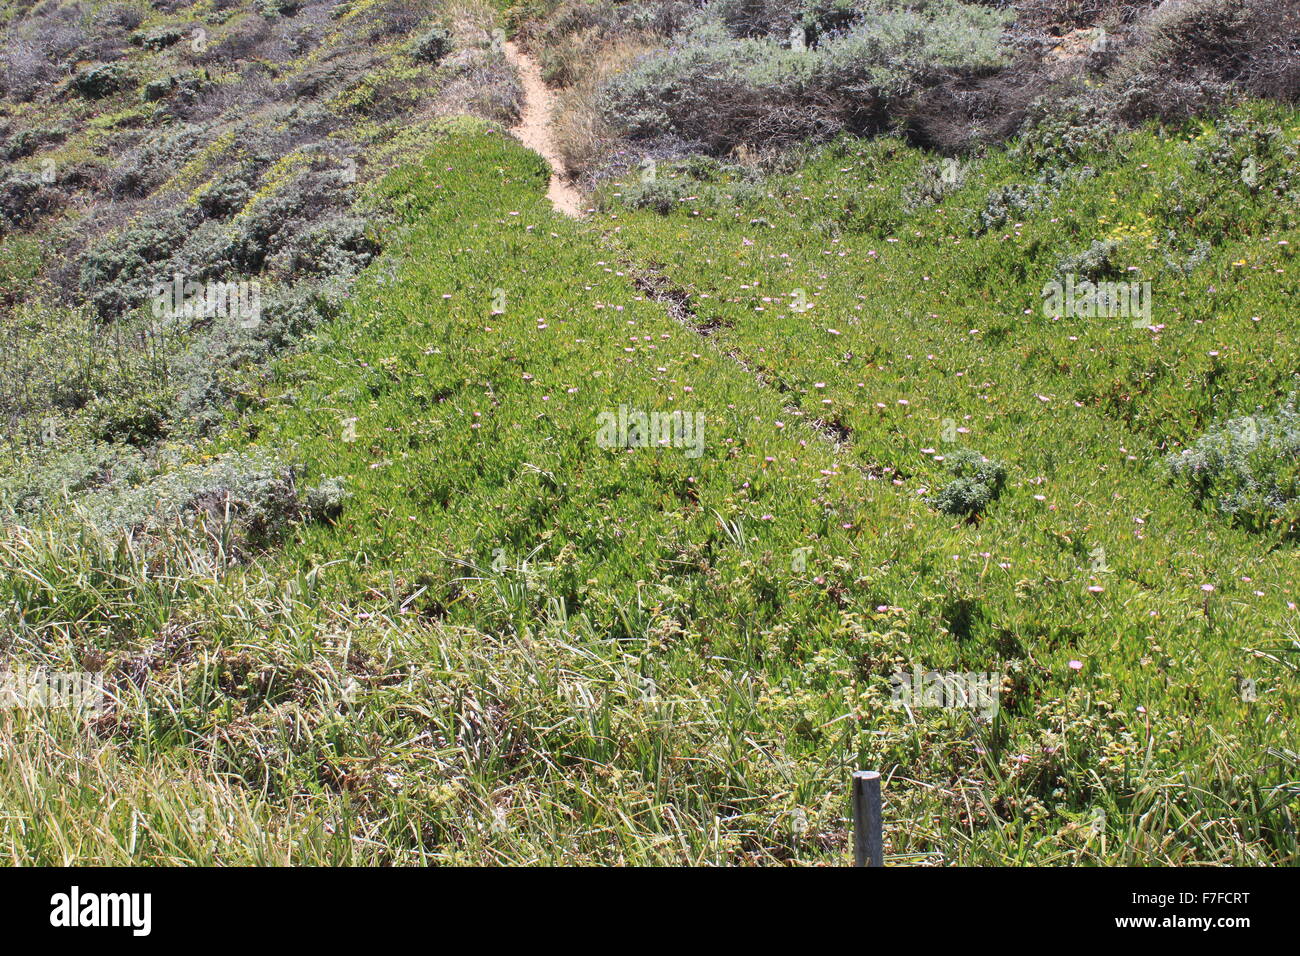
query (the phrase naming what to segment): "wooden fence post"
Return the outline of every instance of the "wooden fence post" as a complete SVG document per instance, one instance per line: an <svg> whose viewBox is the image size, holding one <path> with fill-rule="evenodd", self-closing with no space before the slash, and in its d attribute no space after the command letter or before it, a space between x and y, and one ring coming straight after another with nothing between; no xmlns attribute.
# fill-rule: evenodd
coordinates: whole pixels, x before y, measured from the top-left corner
<svg viewBox="0 0 1300 956"><path fill-rule="evenodd" d="M853 792L855 866L868 866L883 866L883 846L882 813L880 774L875 771L855 771L852 776Z"/></svg>

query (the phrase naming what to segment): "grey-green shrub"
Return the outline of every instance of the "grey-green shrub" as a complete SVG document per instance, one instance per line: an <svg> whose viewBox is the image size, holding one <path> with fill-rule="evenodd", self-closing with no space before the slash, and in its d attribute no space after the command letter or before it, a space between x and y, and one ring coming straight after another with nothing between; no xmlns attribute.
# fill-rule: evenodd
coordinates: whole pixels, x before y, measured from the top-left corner
<svg viewBox="0 0 1300 956"><path fill-rule="evenodd" d="M1138 118L1182 119L1218 102L1234 89L1252 95L1294 101L1300 97L1300 60L1295 51L1300 29L1300 8L1295 3L1272 0L1187 0L1183 3L1162 5L1142 23L1139 43L1125 56L1116 75L1129 97L1126 107Z"/></svg>
<svg viewBox="0 0 1300 956"><path fill-rule="evenodd" d="M146 531L173 523L203 517L219 524L229 523L236 552L243 543L257 548L269 544L293 521L312 516L312 506L321 510L321 517L337 516L346 495L337 479L324 483L311 495L311 507L300 485L300 469L281 460L273 450L255 449L248 452L229 452L203 463L170 464L157 460L145 474L138 473L87 493L79 500L93 524L102 530Z"/></svg>
<svg viewBox="0 0 1300 956"><path fill-rule="evenodd" d="M78 496L98 488L142 481L149 471L143 452L133 447L91 442L77 442L46 453L42 457L26 461L0 481L0 524L29 522L43 513L53 513L66 499Z"/></svg>
<svg viewBox="0 0 1300 956"><path fill-rule="evenodd" d="M1040 171L1072 167L1098 155L1111 145L1118 130L1095 99L1075 96L1064 100L1048 97L1040 99L1031 104L1017 140L1011 149L1012 155L1025 159Z"/></svg>
<svg viewBox="0 0 1300 956"><path fill-rule="evenodd" d="M9 137L7 143L0 148L0 158L9 161L24 158L33 154L48 145L61 142L67 137L68 129L62 126L50 127L36 126L17 130Z"/></svg>
<svg viewBox="0 0 1300 956"><path fill-rule="evenodd" d="M170 392L160 386L128 391L122 393L97 396L87 407L86 412L91 435L95 440L108 443L121 443L138 447L152 445L167 433L172 404Z"/></svg>
<svg viewBox="0 0 1300 956"><path fill-rule="evenodd" d="M47 186L31 174L19 172L11 174L0 181L0 235L10 231L26 228L42 218L52 214L65 205L66 197L58 190Z"/></svg>
<svg viewBox="0 0 1300 956"><path fill-rule="evenodd" d="M345 479L339 475L326 478L306 491L303 498L304 510L312 519L332 522L339 517L350 495L345 486Z"/></svg>
<svg viewBox="0 0 1300 956"><path fill-rule="evenodd" d="M697 155L669 163L660 164L653 178L637 176L620 188L619 203L634 208L646 208L667 215L690 199L691 209L712 211L747 203L759 197L763 192L749 170L739 166L723 163L710 157Z"/></svg>
<svg viewBox="0 0 1300 956"><path fill-rule="evenodd" d="M108 186L110 194L115 198L126 196L143 197L161 185L175 173L192 151L205 141L206 131L200 126L187 124L169 128L156 136L152 136L139 146L129 150L115 162Z"/></svg>
<svg viewBox="0 0 1300 956"><path fill-rule="evenodd" d="M1116 257L1119 250L1119 243L1114 240L1093 240L1086 249L1062 257L1057 264L1056 273L1058 277L1073 275L1092 280L1114 277L1120 274L1122 269Z"/></svg>
<svg viewBox="0 0 1300 956"><path fill-rule="evenodd" d="M269 257L264 265L272 274L296 277L352 276L366 266L378 251L378 244L371 235L366 219L349 213L340 213L306 225L289 235L273 256Z"/></svg>
<svg viewBox="0 0 1300 956"><path fill-rule="evenodd" d="M451 34L447 29L440 27L434 27L422 36L415 44L413 50L414 59L436 65L452 51L453 45Z"/></svg>
<svg viewBox="0 0 1300 956"><path fill-rule="evenodd" d="M1050 196L1049 191L1040 183L1015 183L996 187L987 194L983 208L975 214L971 232L977 235L1000 228L1042 205Z"/></svg>
<svg viewBox="0 0 1300 956"><path fill-rule="evenodd" d="M1198 508L1210 508L1230 518L1233 524L1251 531L1280 530L1285 539L1294 539L1300 531L1300 417L1294 394L1274 414L1259 414L1230 419L1210 428L1188 448L1166 459L1172 480L1189 491Z"/></svg>
<svg viewBox="0 0 1300 956"><path fill-rule="evenodd" d="M949 194L959 189L965 180L967 172L965 167L955 164L949 167L952 171L951 175L946 175L943 166L939 164L927 164L923 166L915 182L904 190L902 197L906 208L912 212L938 204Z"/></svg>
<svg viewBox="0 0 1300 956"><path fill-rule="evenodd" d="M817 47L789 47L787 38L737 36L721 21L704 16L678 46L647 59L612 79L602 91L599 107L609 123L633 138L679 137L720 153L745 143L775 144L829 136L842 131L865 132L880 130L888 121L890 108L953 70L991 69L1001 63L1000 39L1005 18L1002 12L949 0L908 7L882 0L864 0L846 31L827 35Z"/></svg>
<svg viewBox="0 0 1300 956"><path fill-rule="evenodd" d="M930 503L938 510L947 514L970 517L982 515L991 503L999 497L1004 486L1007 473L1006 465L999 460L986 457L970 449L959 449L945 456L945 465L954 478L930 499Z"/></svg>
<svg viewBox="0 0 1300 956"><path fill-rule="evenodd" d="M159 275L167 273L157 265L166 261L182 243L196 223L192 210L187 216L187 210L164 210L145 218L136 225L109 236L92 246L83 257L80 267L79 282L83 294L101 319L108 319L135 308L146 300Z"/></svg>

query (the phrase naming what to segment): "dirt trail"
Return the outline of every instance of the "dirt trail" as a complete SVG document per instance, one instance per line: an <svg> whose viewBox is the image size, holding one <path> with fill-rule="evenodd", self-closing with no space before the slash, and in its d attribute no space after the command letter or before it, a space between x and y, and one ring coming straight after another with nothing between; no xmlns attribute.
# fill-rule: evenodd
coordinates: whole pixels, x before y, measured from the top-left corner
<svg viewBox="0 0 1300 956"><path fill-rule="evenodd" d="M567 216L578 218L586 211L581 195L564 177L562 164L550 129L555 97L543 80L539 65L511 40L504 43L505 55L518 72L525 96L520 123L510 131L524 145L540 154L552 169L547 196L556 210ZM691 330L703 336L711 335L713 328L698 324L688 302L689 296L665 286L666 278L649 272L640 273L629 263L629 269L637 276L636 283L643 293L664 305L669 315ZM811 417L805 422L823 439L830 443L837 454L851 442L851 433L844 425ZM733 351L724 351L715 345L718 351L754 376L761 388L773 385L765 376L756 372ZM793 405L785 408L793 416L804 417L804 413ZM775 383L781 391L789 390L779 383Z"/></svg>
<svg viewBox="0 0 1300 956"><path fill-rule="evenodd" d="M514 42L509 41L504 44L506 56L518 72L525 96L520 123L510 132L526 146L540 154L550 166L552 171L547 195L556 210L565 215L576 218L583 215L584 209L581 194L563 177L563 166L553 139L550 126L554 97L542 79L540 67L532 58L520 50Z"/></svg>

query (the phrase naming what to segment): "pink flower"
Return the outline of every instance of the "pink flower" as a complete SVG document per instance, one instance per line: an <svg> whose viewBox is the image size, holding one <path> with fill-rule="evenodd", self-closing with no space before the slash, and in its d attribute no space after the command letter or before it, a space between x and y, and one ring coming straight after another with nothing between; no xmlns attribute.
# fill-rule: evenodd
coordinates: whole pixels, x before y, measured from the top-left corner
<svg viewBox="0 0 1300 956"><path fill-rule="evenodd" d="M1083 665L1081 661L1077 660L1070 660L1068 663L1069 668L1076 671L1081 670Z"/></svg>

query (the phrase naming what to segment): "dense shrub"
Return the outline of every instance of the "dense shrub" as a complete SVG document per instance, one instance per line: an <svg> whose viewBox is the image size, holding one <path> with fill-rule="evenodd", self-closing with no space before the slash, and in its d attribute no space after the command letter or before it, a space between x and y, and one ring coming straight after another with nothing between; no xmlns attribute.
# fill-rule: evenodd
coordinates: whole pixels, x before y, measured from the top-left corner
<svg viewBox="0 0 1300 956"><path fill-rule="evenodd" d="M1041 128L1044 167L1073 163L1106 140L1113 123L1188 117L1243 92L1287 98L1300 94L1300 8L1257 0L1189 0L1171 5L1149 0L1005 0L906 2L902 0L808 0L790 5L762 0L711 0L683 16L673 4L568 0L528 16L522 8L513 15L551 84L574 89L595 78L602 88L595 99L599 133L643 141L681 139L720 154L742 143L785 144L847 131L868 134L897 125L914 142L949 154L1004 140L1025 125ZM668 10L665 48L605 81L598 48L616 49L626 37L656 43L647 11ZM614 150L582 148L589 162Z"/></svg>
<svg viewBox="0 0 1300 956"><path fill-rule="evenodd" d="M935 508L947 514L970 517L977 517L983 514L991 503L999 497L1005 483L1007 472L1006 465L995 459L988 458L970 449L959 449L945 456L945 465L954 478L930 500Z"/></svg>
<svg viewBox="0 0 1300 956"><path fill-rule="evenodd" d="M1233 523L1250 531L1280 530L1287 539L1294 539L1300 531L1300 414L1293 395L1277 412L1230 419L1207 430L1192 446L1166 460L1173 480L1188 490L1198 508L1212 508L1229 517Z"/></svg>
<svg viewBox="0 0 1300 956"><path fill-rule="evenodd" d="M250 364L266 360L271 353L255 330L245 329L236 324L220 323L196 337L188 349L176 361L174 371L178 384L176 403L176 416L186 429L200 436L210 433L243 407L239 397L241 383L239 371Z"/></svg>
<svg viewBox="0 0 1300 956"><path fill-rule="evenodd" d="M181 29L173 27L168 27L151 31L136 33L130 37L130 42L147 50L156 51L164 49L180 41L185 35Z"/></svg>
<svg viewBox="0 0 1300 956"><path fill-rule="evenodd" d="M676 178L664 178L645 182L637 181L622 188L620 197L623 203L632 208L642 208L651 209L660 214L667 214L671 212L688 197L698 192L698 185L689 180Z"/></svg>
<svg viewBox="0 0 1300 956"><path fill-rule="evenodd" d="M1181 250L1177 236L1172 230L1167 230L1162 252L1166 271L1184 276L1189 276L1209 260L1211 245L1208 240L1200 240L1189 250Z"/></svg>
<svg viewBox="0 0 1300 956"><path fill-rule="evenodd" d="M908 211L915 211L941 202L944 197L960 188L966 177L966 167L951 161L949 164L926 164L913 184L904 190L902 198Z"/></svg>
<svg viewBox="0 0 1300 956"><path fill-rule="evenodd" d="M806 39L810 42L817 42L828 36L832 36L845 32L861 17L863 6L858 0L803 0L801 20L807 31Z"/></svg>
<svg viewBox="0 0 1300 956"><path fill-rule="evenodd" d="M302 9L303 3L299 0L255 0L255 5L261 14L270 19L293 17Z"/></svg>
<svg viewBox="0 0 1300 956"><path fill-rule="evenodd" d="M78 5L70 5L49 7L36 11L10 28L0 49L0 75L4 90L21 100L29 99L67 73L67 68L74 56L87 42L87 35L82 23L85 10Z"/></svg>
<svg viewBox="0 0 1300 956"><path fill-rule="evenodd" d="M309 516L300 485L300 470L282 462L271 451L229 452L209 462L168 468L134 484L118 483L90 493L83 501L93 523L105 530L117 529L148 530L178 519L191 520L201 516L218 527L229 522L234 532L230 539L237 556L244 544L258 548L272 543L293 520ZM342 506L341 489L330 488L312 497L316 506L332 510Z"/></svg>
<svg viewBox="0 0 1300 956"><path fill-rule="evenodd" d="M1117 129L1094 100L1076 95L1058 98L1044 97L1035 101L1028 110L1019 137L1007 152L1028 166L1037 176L1029 182L1003 184L988 192L984 205L972 218L971 231L976 236L1006 226L1047 203L1067 185L1096 176L1096 168L1087 162L1101 157L1113 141Z"/></svg>
<svg viewBox="0 0 1300 956"><path fill-rule="evenodd" d="M354 194L354 188L347 171L338 168L310 166L284 184L257 199L244 208L234 222L235 256L241 270L249 273L260 271L267 259L283 251L288 256L299 232L311 229L312 223L331 216L349 204ZM307 246L319 242L319 237L312 237Z"/></svg>
<svg viewBox="0 0 1300 956"><path fill-rule="evenodd" d="M687 45L653 58L614 78L603 92L600 107L607 121L633 138L652 139L673 135L700 142L713 152L724 152L742 143L785 142L834 133L840 124L811 109L812 52L786 50L766 40L729 38L721 30L701 31Z"/></svg>
<svg viewBox="0 0 1300 956"><path fill-rule="evenodd" d="M152 532L176 521L190 522L202 516L210 525L229 527L228 557L238 558L247 547L269 546L294 521L308 519L332 521L340 515L349 495L341 478L329 476L313 487L302 488L300 468L284 463L273 451L230 452L203 463L177 464L124 446L98 443L62 450L24 473L0 481L0 523L25 522L62 504L68 496L77 500L91 524L104 531Z"/></svg>
<svg viewBox="0 0 1300 956"><path fill-rule="evenodd" d="M1229 115L1215 123L1215 137L1198 144L1193 153L1193 160L1196 166L1216 179L1218 184L1227 184L1256 195L1262 193L1277 198L1297 198L1300 185L1300 149L1294 139L1285 135L1278 125L1247 117Z"/></svg>
<svg viewBox="0 0 1300 956"><path fill-rule="evenodd" d="M562 0L548 10L530 9L522 4L507 12L506 25L515 27L519 38L531 49L541 52L567 39L598 36L606 41L636 34L649 34L665 38L671 37L698 19L701 4L686 0Z"/></svg>
<svg viewBox="0 0 1300 956"><path fill-rule="evenodd" d="M158 277L180 272L188 279L230 281L239 276L263 273L285 280L327 276L352 276L365 266L378 249L363 220L346 212L356 192L349 173L331 156L305 157L299 172L273 188L257 191L258 163L249 160L216 176L210 185L196 193L194 204L147 215L132 226L94 244L83 257L79 280L80 289L100 317L106 319L144 303ZM141 151L127 168L151 171L158 158L172 151L163 143Z"/></svg>
<svg viewBox="0 0 1300 956"><path fill-rule="evenodd" d="M723 25L733 37L762 37L785 38L802 18L798 5L780 0L714 0L706 6L706 12Z"/></svg>
<svg viewBox="0 0 1300 956"><path fill-rule="evenodd" d="M1300 6L1269 0L1189 0L1175 4L1158 4L1127 30L1131 41L1105 80L1102 93L1114 114L1129 124L1155 119L1174 123L1221 107L1245 94L1295 101L1300 95Z"/></svg>
<svg viewBox="0 0 1300 956"><path fill-rule="evenodd" d="M144 197L165 182L204 139L203 127L188 124L152 135L140 145L125 151L114 167L107 184L110 194L115 197Z"/></svg>
<svg viewBox="0 0 1300 956"><path fill-rule="evenodd" d="M1239 230L1244 208L1276 229L1289 229L1300 223L1300 151L1293 137L1284 132L1280 126L1250 110L1236 111L1220 116L1206 135L1200 136L1190 152L1195 175L1174 177L1161 191L1157 204L1158 214L1168 222L1180 224L1177 239L1164 244L1177 262L1180 249L1192 250L1198 242L1216 243Z"/></svg>
<svg viewBox="0 0 1300 956"><path fill-rule="evenodd" d="M414 57L418 60L436 65L444 59L453 49L453 41L449 31L441 27L434 27L417 40L414 46Z"/></svg>
<svg viewBox="0 0 1300 956"><path fill-rule="evenodd" d="M21 173L14 173L0 181L0 235L28 227L41 218L52 214L64 205L66 198L63 193L44 184L37 176Z"/></svg>
<svg viewBox="0 0 1300 956"><path fill-rule="evenodd" d="M0 418L12 422L53 411L62 412L81 408L97 394L107 393L129 376L120 364L105 362L106 344L93 318L83 310L50 307L43 303L22 303L0 309Z"/></svg>
<svg viewBox="0 0 1300 956"><path fill-rule="evenodd" d="M656 164L654 176L647 174L646 169L622 186L617 197L610 193L609 197L628 207L651 209L661 214L667 214L689 201L691 209L715 211L732 206L743 205L762 195L762 189L753 170L738 165L721 162L710 157L696 155L681 160Z"/></svg>
<svg viewBox="0 0 1300 956"><path fill-rule="evenodd" d="M86 409L91 436L98 441L144 447L154 444L167 433L171 402L169 394L160 390L149 390L117 395L97 396Z"/></svg>
<svg viewBox="0 0 1300 956"><path fill-rule="evenodd" d="M1215 109L1232 97L1232 86L1204 71L1189 71L1180 75L1171 76L1148 70L1116 75L1108 85L1106 92L1112 111L1117 118L1129 124L1136 124L1152 120L1175 122Z"/></svg>
<svg viewBox="0 0 1300 956"><path fill-rule="evenodd" d="M1012 154L1027 160L1039 170L1068 168L1098 154L1107 148L1113 140L1116 128L1096 102L1088 98L1077 97L1065 100L1045 98L1034 103L1029 109L1019 137L1012 149Z"/></svg>
<svg viewBox="0 0 1300 956"><path fill-rule="evenodd" d="M313 519L332 522L340 516L350 495L345 486L345 480L341 477L335 476L326 478L306 491L303 497L304 509Z"/></svg>
<svg viewBox="0 0 1300 956"><path fill-rule="evenodd" d="M999 46L1002 17L995 11L947 0L914 9L901 9L882 2L863 4L851 27L810 49L790 48L784 40L734 36L718 21L697 26L681 45L637 65L612 80L603 91L601 109L607 120L633 138L655 138L671 134L704 143L711 151L725 151L744 143L779 143L827 136L841 131L868 132L885 126L890 108L956 69L990 68L1002 61Z"/></svg>
<svg viewBox="0 0 1300 956"><path fill-rule="evenodd" d="M1122 271L1122 267L1117 258L1119 243L1114 240L1093 240L1089 247L1078 252L1064 256L1057 264L1056 272L1059 277L1073 275L1092 280L1104 279L1117 277Z"/></svg>
<svg viewBox="0 0 1300 956"><path fill-rule="evenodd" d="M125 68L119 64L99 64L85 69L74 75L70 81L70 88L80 95L88 99L100 99L119 91L126 85L128 77Z"/></svg>
<svg viewBox="0 0 1300 956"><path fill-rule="evenodd" d="M366 219L347 213L340 213L311 223L291 233L266 262L267 271L273 275L299 277L352 276L366 266L378 251L378 245L369 233Z"/></svg>
<svg viewBox="0 0 1300 956"><path fill-rule="evenodd" d="M62 126L52 127L35 126L18 130L7 137L5 144L0 150L0 158L9 161L30 156L47 146L61 142L67 137L68 129Z"/></svg>
<svg viewBox="0 0 1300 956"><path fill-rule="evenodd" d="M245 383L240 373L244 369L264 363L273 356L293 346L304 336L334 314L341 294L338 284L306 281L267 290L262 296L260 322L246 329L238 324L218 323L199 334L175 363L174 374L179 384L176 408L177 416L201 435L216 427L232 412L241 406L240 394Z"/></svg>
<svg viewBox="0 0 1300 956"><path fill-rule="evenodd" d="M166 210L147 217L138 224L106 238L93 245L81 260L79 284L82 294L101 319L108 319L134 308L146 300L159 271L156 265L167 260L196 224L194 211Z"/></svg>
<svg viewBox="0 0 1300 956"><path fill-rule="evenodd" d="M85 442L66 447L47 455L39 464L20 470L0 480L0 524L27 521L62 504L65 498L115 484L137 482L147 474L147 466L144 456L138 449L127 446Z"/></svg>
<svg viewBox="0 0 1300 956"><path fill-rule="evenodd" d="M397 38L408 38L429 19L430 6L420 0L380 0L373 8L367 10L363 21L358 18L359 39L368 44L381 44Z"/></svg>
<svg viewBox="0 0 1300 956"><path fill-rule="evenodd" d="M142 87L141 96L146 103L171 98L175 107L181 108L196 101L212 85L200 72L191 71L150 80Z"/></svg>
<svg viewBox="0 0 1300 956"><path fill-rule="evenodd" d="M442 88L439 96L440 112L447 114L467 114L480 116L501 124L518 123L523 101L523 93L515 71L501 56L488 49L462 49L445 58L440 68Z"/></svg>
<svg viewBox="0 0 1300 956"><path fill-rule="evenodd" d="M174 77L165 77L147 81L141 89L141 97L146 103L162 99L171 93L175 82Z"/></svg>
<svg viewBox="0 0 1300 956"><path fill-rule="evenodd" d="M263 47L273 40L272 30L265 18L252 16L246 16L233 23L222 35L218 42L210 46L200 59L205 63L234 63L251 60L256 57Z"/></svg>
<svg viewBox="0 0 1300 956"><path fill-rule="evenodd" d="M1040 183L1014 183L993 188L987 195L983 208L976 212L972 226L972 232L977 235L1000 228L1019 219L1045 202L1050 196L1049 191Z"/></svg>
<svg viewBox="0 0 1300 956"><path fill-rule="evenodd" d="M907 137L916 144L949 155L985 145L1000 143L1013 135L1023 126L1031 104L1047 93L1051 82L1037 67L1032 57L1022 56L1019 60L994 74L986 70L957 70L934 86L919 91L900 107L899 112Z"/></svg>
<svg viewBox="0 0 1300 956"><path fill-rule="evenodd" d="M257 169L254 164L245 164L235 169L226 170L218 176L196 197L196 201L207 217L214 218L223 218L236 212L248 202L252 193L252 184L256 181Z"/></svg>
<svg viewBox="0 0 1300 956"><path fill-rule="evenodd" d="M190 232L179 247L158 270L164 276L178 273L189 279L202 282L208 280L231 281L243 271L241 262L239 245L228 224L219 220L209 220Z"/></svg>
<svg viewBox="0 0 1300 956"><path fill-rule="evenodd" d="M1009 0L1008 5L1014 5L1018 15L1018 23L1022 26L1064 31L1091 27L1101 22L1116 24L1130 22L1138 16L1159 4L1160 0Z"/></svg>
<svg viewBox="0 0 1300 956"><path fill-rule="evenodd" d="M1190 0L1182 4L1164 5L1145 23L1146 43L1127 64L1129 70L1146 72L1162 78L1196 73L1233 84L1251 95L1300 100L1300 6L1269 0Z"/></svg>
<svg viewBox="0 0 1300 956"><path fill-rule="evenodd" d="M1001 34L1007 18L995 10L952 0L938 0L912 8L901 8L886 2L863 2L860 19L849 29L817 47L824 55L820 75L827 93L869 94L901 97L933 83L953 69L991 69L1004 63Z"/></svg>
<svg viewBox="0 0 1300 956"><path fill-rule="evenodd" d="M138 6L124 3L111 3L100 9L97 15L97 19L101 28L115 28L123 32L135 30L143 22L144 14Z"/></svg>

